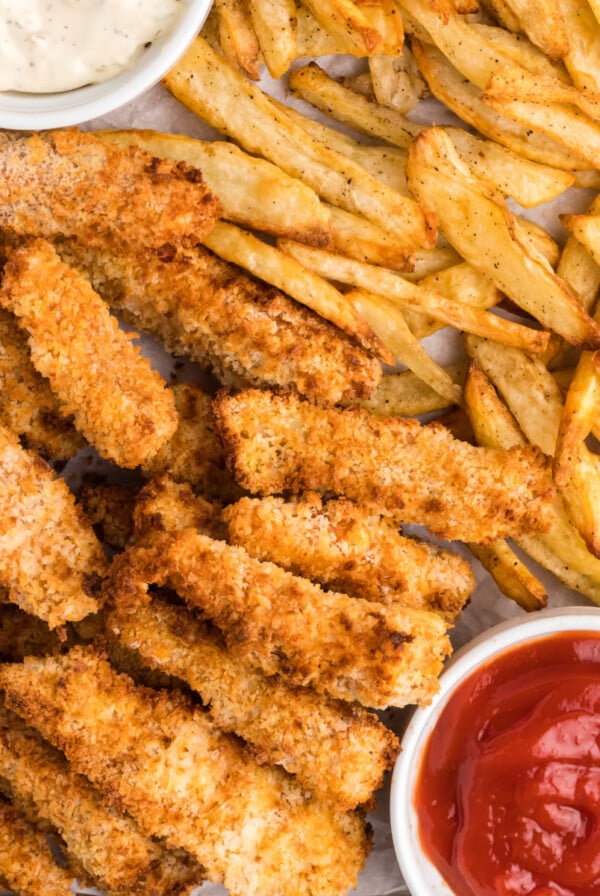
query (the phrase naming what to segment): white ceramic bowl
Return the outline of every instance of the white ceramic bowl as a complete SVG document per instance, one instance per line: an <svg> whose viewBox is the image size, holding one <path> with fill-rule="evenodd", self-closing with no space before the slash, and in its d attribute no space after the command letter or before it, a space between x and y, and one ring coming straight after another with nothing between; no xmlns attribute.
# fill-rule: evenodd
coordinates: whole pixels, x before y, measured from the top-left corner
<svg viewBox="0 0 600 896"><path fill-rule="evenodd" d="M90 85L61 93L33 94L10 92L0 92L0 127L9 129L40 130L80 124L110 112L129 102L159 81L183 54L203 26L212 4L212 0L183 0L184 4L188 7L172 29L150 47L130 69L102 83Z"/></svg>
<svg viewBox="0 0 600 896"><path fill-rule="evenodd" d="M454 892L446 882L424 852L419 838L418 819L413 797L424 747L442 711L455 688L484 663L512 648L529 641L561 632L576 631L600 632L600 608L568 607L560 609L542 611L530 616L516 618L486 631L456 653L440 678L440 691L429 706L415 711L402 739L402 749L393 773L390 801L390 812L393 841L399 864L412 896L455 896Z"/></svg>

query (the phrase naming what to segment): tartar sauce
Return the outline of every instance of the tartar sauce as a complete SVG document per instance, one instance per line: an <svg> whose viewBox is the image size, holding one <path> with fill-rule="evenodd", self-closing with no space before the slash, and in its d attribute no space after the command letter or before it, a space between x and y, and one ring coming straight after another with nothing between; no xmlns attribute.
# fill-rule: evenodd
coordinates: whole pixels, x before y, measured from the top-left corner
<svg viewBox="0 0 600 896"><path fill-rule="evenodd" d="M147 46L169 30L186 8L182 0L0 0L0 90L44 93L65 91L88 84L104 81L125 70L137 60Z"/></svg>

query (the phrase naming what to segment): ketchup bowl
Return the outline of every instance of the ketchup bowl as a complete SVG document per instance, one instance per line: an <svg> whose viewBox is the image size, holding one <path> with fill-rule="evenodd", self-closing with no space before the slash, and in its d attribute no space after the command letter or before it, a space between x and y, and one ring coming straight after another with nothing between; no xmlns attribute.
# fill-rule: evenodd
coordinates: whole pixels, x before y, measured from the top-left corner
<svg viewBox="0 0 600 896"><path fill-rule="evenodd" d="M440 679L440 691L428 707L416 709L406 729L392 779L390 810L393 841L398 861L412 896L585 896L600 892L600 608L570 607L544 611L498 625L474 639L454 655Z"/></svg>
<svg viewBox="0 0 600 896"><path fill-rule="evenodd" d="M181 13L168 30L150 44L134 62L107 80L57 92L34 93L11 91L0 91L0 128L19 130L40 130L81 124L97 117L107 114L131 101L158 82L184 53L203 26L212 5L212 0L180 0L183 8Z"/></svg>

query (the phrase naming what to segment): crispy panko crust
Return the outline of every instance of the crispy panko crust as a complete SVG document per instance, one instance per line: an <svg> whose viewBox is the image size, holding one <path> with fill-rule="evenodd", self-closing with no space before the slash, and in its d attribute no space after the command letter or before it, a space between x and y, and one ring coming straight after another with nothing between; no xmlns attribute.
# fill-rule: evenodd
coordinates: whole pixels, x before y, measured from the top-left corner
<svg viewBox="0 0 600 896"><path fill-rule="evenodd" d="M62 754L44 741L36 731L25 726L20 718L0 706L0 776L9 781L13 803L34 823L48 822L60 835L70 856L80 863L89 878L110 896L175 896L189 892L203 881L202 869L191 857L168 852L162 845L143 835L133 820L106 806L98 793L86 779L72 770Z"/></svg>
<svg viewBox="0 0 600 896"><path fill-rule="evenodd" d="M84 481L77 492L77 502L94 528L100 540L113 548L123 549L129 541L133 532L133 515L137 492L133 489L123 485L88 481Z"/></svg>
<svg viewBox="0 0 600 896"><path fill-rule="evenodd" d="M64 481L56 478L46 463L38 456L22 448L14 434L0 426L0 580L0 584L8 590L9 599L27 612L44 619L52 629L72 620L78 620L99 609L96 583L106 573L107 563L100 544Z"/></svg>
<svg viewBox="0 0 600 896"><path fill-rule="evenodd" d="M46 379L39 374L32 363L25 334L21 331L14 316L0 308L0 422L23 438L26 445L49 459L66 460L76 453L84 444L84 439L74 428L72 420L65 412Z"/></svg>
<svg viewBox="0 0 600 896"><path fill-rule="evenodd" d="M0 878L22 896L74 896L71 887L74 877L72 870L60 868L54 861L51 851L44 835L34 830L27 822L21 814L8 804L0 802Z"/></svg>
<svg viewBox="0 0 600 896"><path fill-rule="evenodd" d="M262 763L280 764L319 799L331 802L341 811L369 802L397 755L399 746L396 736L381 724L376 715L357 706L329 699L308 688L292 688L274 676L269 678L241 663L225 647L215 630L194 618L187 609L154 599L149 603L138 602L134 612L115 609L108 616L107 627L122 643L139 652L143 662L183 679L200 695L216 725L223 730L235 733L250 743L257 759Z"/></svg>
<svg viewBox="0 0 600 896"><path fill-rule="evenodd" d="M390 607L323 590L316 584L296 576L271 563L263 563L249 556L245 550L211 538L192 529L155 537L149 547L130 547L114 561L108 592L124 609L146 598L149 583L171 587L193 608L201 610L223 633L228 647L239 660L268 675L281 675L293 686L308 686L337 699L355 701L376 708L428 702L436 691L444 657L451 651L445 623L438 615L425 611Z"/></svg>
<svg viewBox="0 0 600 896"><path fill-rule="evenodd" d="M174 532L189 528L196 529L213 538L223 539L226 534L226 528L221 519L221 507L211 503L193 492L189 483L179 483L164 474L151 480L138 493L133 513L135 542L148 542L155 536L167 532Z"/></svg>
<svg viewBox="0 0 600 896"><path fill-rule="evenodd" d="M28 332L32 362L40 374L47 377L66 413L73 414L76 426L101 455L125 467L133 468L153 457L174 434L178 420L173 396L160 376L132 343L88 281L61 260L49 242L37 240L12 252L5 267L0 294L0 305L16 314L20 327Z"/></svg>
<svg viewBox="0 0 600 896"><path fill-rule="evenodd" d="M75 648L67 655L0 667L0 686L5 689L7 705L39 729L45 738L64 751L76 771L85 775L103 791L110 803L131 813L147 835L165 837L171 845L187 849L202 862L211 881L223 882L233 896L342 896L353 884L370 848L367 828L361 814L336 812L325 804L306 797L296 783L278 768L260 766L247 756L238 742L217 731L202 711L193 709L185 698L138 687L126 676L117 674L94 648Z"/></svg>
<svg viewBox="0 0 600 896"><path fill-rule="evenodd" d="M103 246L109 243L143 245L157 249L165 244L195 243L210 232L219 213L218 202L209 192L198 170L184 164L160 160L134 147L122 148L100 140L91 133L69 129L26 136L4 132L0 135L0 227L6 228L16 237L29 236L50 238L75 235L87 245Z"/></svg>
<svg viewBox="0 0 600 896"><path fill-rule="evenodd" d="M214 406L231 467L239 483L255 494L265 495L314 490L326 495L343 495L377 513L384 513L399 521L427 525L432 533L442 538L482 543L529 531L547 531L552 523L553 488L547 459L533 447L517 447L507 451L477 447L456 440L438 423L423 425L411 418L379 417L361 409L317 408L292 393L276 394L252 389L233 396L220 392Z"/></svg>
<svg viewBox="0 0 600 896"><path fill-rule="evenodd" d="M276 563L297 575L304 576L338 591L378 602L439 612L451 622L457 617L476 585L470 565L459 556L423 541L403 537L388 519L344 499L323 502L317 493L307 493L301 500L287 502L277 497L258 499L243 498L223 511L230 543L244 547L251 556Z"/></svg>
<svg viewBox="0 0 600 896"><path fill-rule="evenodd" d="M58 249L64 259L83 270L100 294L125 320L155 336L174 354L186 356L208 368L226 385L290 386L315 401L332 404L370 396L382 377L379 363L332 325L270 286L253 278L199 246L192 251L137 251L123 247L102 251L71 242L59 244Z"/></svg>
<svg viewBox="0 0 600 896"><path fill-rule="evenodd" d="M142 466L143 474L151 476L167 474L176 481L189 483L202 494L225 501L236 500L242 493L226 466L224 449L216 428L211 396L195 383L173 384L172 391L178 416L178 427L173 435L157 454Z"/></svg>

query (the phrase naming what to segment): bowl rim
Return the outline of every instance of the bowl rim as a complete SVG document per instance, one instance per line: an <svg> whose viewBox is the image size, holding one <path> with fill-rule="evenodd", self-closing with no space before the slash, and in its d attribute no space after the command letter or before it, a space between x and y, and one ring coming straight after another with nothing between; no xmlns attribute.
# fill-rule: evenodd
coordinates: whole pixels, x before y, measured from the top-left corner
<svg viewBox="0 0 600 896"><path fill-rule="evenodd" d="M452 656L440 678L440 690L427 707L415 709L402 737L400 753L393 770L389 802L392 838L396 856L406 883L413 896L455 896L455 893L423 851L419 836L417 814L413 804L413 794L424 744L456 686L485 662L529 640L535 640L568 631L600 631L600 607L569 606L538 611L532 616L512 618L481 633L462 647Z"/></svg>
<svg viewBox="0 0 600 896"><path fill-rule="evenodd" d="M126 104L157 83L177 61L191 44L204 24L212 6L212 0L181 0L188 6L172 28L167 32L129 68L106 81L62 92L43 94L29 94L5 91L0 93L0 127L15 130L40 130L84 124L93 119L109 113Z"/></svg>

